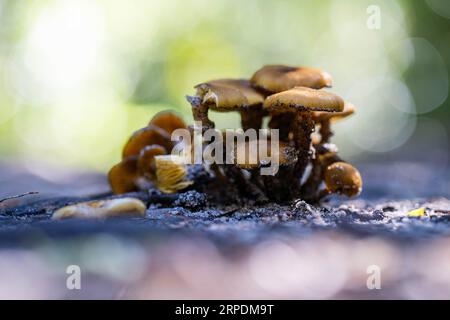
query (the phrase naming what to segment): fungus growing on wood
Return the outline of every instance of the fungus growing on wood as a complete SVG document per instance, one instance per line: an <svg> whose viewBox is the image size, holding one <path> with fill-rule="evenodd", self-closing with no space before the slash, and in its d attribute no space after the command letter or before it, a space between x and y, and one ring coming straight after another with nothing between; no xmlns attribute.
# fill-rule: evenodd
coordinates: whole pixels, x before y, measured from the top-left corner
<svg viewBox="0 0 450 320"><path fill-rule="evenodd" d="M108 179L113 193L120 194L135 191L145 187L148 183L156 183L156 169L155 157L168 154L176 144L171 139L171 133L175 130L181 128L187 128L184 122L179 116L172 112L166 111L157 114L152 118L148 126L136 131L128 141L124 147L122 154L123 160L112 167L108 174Z"/></svg>
<svg viewBox="0 0 450 320"><path fill-rule="evenodd" d="M279 130L279 143L277 149L272 150L269 135L262 134L255 137L250 135L235 136L239 144L230 150L227 143L223 144L223 150L217 151L227 157L231 151L236 160L232 163L212 161L217 153L208 155L205 164L209 173L217 181L219 186L229 185L232 190L237 190L240 197L286 201L298 198L315 201L332 192L352 196L358 195L361 190L362 180L358 171L339 157L337 147L330 142L332 135L331 124L336 120L344 118L354 113L354 107L335 94L321 89L325 87L331 87L332 81L330 74L316 68L270 65L262 68L255 73L250 80L240 79L222 79L205 82L196 86L196 96L186 96L192 107L193 119L202 123L202 132L215 126L208 116L209 109L220 112L236 111L241 113L241 123L244 130L262 128L263 117L270 116L269 128ZM150 182L165 193L175 193L193 184L187 177L189 165L170 154L175 143L169 140L171 133L178 128L188 128L192 134L196 128L191 126L187 127L180 117L170 112L159 112L150 122L148 126L135 132L124 147L122 162L112 168L109 174L109 179L114 193L121 193L146 188L145 181ZM279 158L277 170L271 174L263 175L261 169L267 169L275 158ZM320 136L313 139L312 134L318 125ZM250 149L250 143L255 143L259 149ZM200 150L209 150L203 141ZM229 137L222 132L221 138ZM240 153L244 158L237 159ZM319 190L324 183L326 188ZM307 171L309 176L303 177Z"/></svg>

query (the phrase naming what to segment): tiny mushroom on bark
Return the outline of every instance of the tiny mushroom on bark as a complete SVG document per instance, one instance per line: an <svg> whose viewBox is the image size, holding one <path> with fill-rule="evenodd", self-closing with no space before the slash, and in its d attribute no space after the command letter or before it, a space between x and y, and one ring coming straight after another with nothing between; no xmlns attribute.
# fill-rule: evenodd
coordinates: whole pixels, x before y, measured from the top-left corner
<svg viewBox="0 0 450 320"><path fill-rule="evenodd" d="M362 179L360 174L358 170L351 165L347 163L343 162L335 162L326 168L324 177L326 189L322 191L322 196L330 193L334 193L346 195L348 197L353 197L359 195L362 189Z"/></svg>
<svg viewBox="0 0 450 320"><path fill-rule="evenodd" d="M197 90L195 97L187 97L192 106L193 116L195 121L201 121L204 128L214 128L214 123L208 117L208 110L211 109L219 112L238 111L241 113L243 130L252 128L257 130L261 128L264 114L261 107L264 100L264 95L252 86L248 80L240 79L220 79L199 84L195 87Z"/></svg>
<svg viewBox="0 0 450 320"><path fill-rule="evenodd" d="M293 130L294 140L299 156L297 164L297 173L302 176L310 158L311 144L311 135L314 130L315 125L311 114L316 111L331 112L342 112L344 105L344 101L338 96L330 92L303 87L295 87L295 88L269 96L264 103L264 109L271 114L293 113L292 132Z"/></svg>

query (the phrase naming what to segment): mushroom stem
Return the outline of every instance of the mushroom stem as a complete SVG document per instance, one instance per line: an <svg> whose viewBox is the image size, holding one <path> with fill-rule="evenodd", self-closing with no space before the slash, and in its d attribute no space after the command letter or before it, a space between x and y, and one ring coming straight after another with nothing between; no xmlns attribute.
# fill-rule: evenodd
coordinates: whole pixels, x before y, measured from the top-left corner
<svg viewBox="0 0 450 320"><path fill-rule="evenodd" d="M187 96L186 98L191 105L192 107L192 112L194 121L200 121L202 124L202 130L205 130L210 128L214 128L215 126L214 122L209 119L208 114L209 107L207 104L203 104L201 98L196 96Z"/></svg>
<svg viewBox="0 0 450 320"><path fill-rule="evenodd" d="M340 157L324 148L320 145L316 145L315 148L316 152L316 156L312 162L312 169L311 173L306 181L301 188L301 194L305 196L309 200L316 201L321 198L319 188L324 179L324 172L326 167L336 162L343 161Z"/></svg>
<svg viewBox="0 0 450 320"><path fill-rule="evenodd" d="M292 177L296 177L293 173L293 166L284 166L279 168L279 170L275 176L266 175L262 177L264 184L264 188L267 195L271 200L279 202L283 202L291 199L296 192L296 186L288 182L292 180Z"/></svg>
<svg viewBox="0 0 450 320"><path fill-rule="evenodd" d="M210 166L210 170L214 173L215 177L220 181L224 183L227 181L226 177L222 172L220 169L219 165L216 163L212 163Z"/></svg>
<svg viewBox="0 0 450 320"><path fill-rule="evenodd" d="M311 135L314 130L314 122L312 119L311 112L307 111L301 111L296 113L294 121L294 128L293 132L294 136L294 140L298 154L298 160L295 167L296 178L298 181L297 185L299 185L302 176L309 162L311 154Z"/></svg>
<svg viewBox="0 0 450 320"><path fill-rule="evenodd" d="M250 181L246 179L241 169L233 165L226 165L225 168L228 174L234 181L241 194L246 197L253 198L258 202L266 202L267 198L262 190L258 188L258 186Z"/></svg>
<svg viewBox="0 0 450 320"><path fill-rule="evenodd" d="M292 114L286 113L280 113L282 114L277 114L272 116L270 120L268 125L270 129L278 129L279 131L279 137L281 141L288 141L289 139L289 134L291 130L292 116Z"/></svg>
<svg viewBox="0 0 450 320"><path fill-rule="evenodd" d="M322 143L320 144L328 143L333 135L334 135L331 129L331 124L330 119L326 119L320 122L320 124L319 133L321 138L320 142Z"/></svg>
<svg viewBox="0 0 450 320"><path fill-rule="evenodd" d="M314 195L316 194L321 183L323 179L323 167L318 157L316 157L316 158L312 160L312 169L310 174L308 178L301 188L301 194L307 197L310 195Z"/></svg>
<svg viewBox="0 0 450 320"><path fill-rule="evenodd" d="M241 121L242 129L245 131L249 129L253 129L258 130L262 128L262 124L264 115L264 112L261 107L252 107L254 108L249 108L240 112L241 114Z"/></svg>

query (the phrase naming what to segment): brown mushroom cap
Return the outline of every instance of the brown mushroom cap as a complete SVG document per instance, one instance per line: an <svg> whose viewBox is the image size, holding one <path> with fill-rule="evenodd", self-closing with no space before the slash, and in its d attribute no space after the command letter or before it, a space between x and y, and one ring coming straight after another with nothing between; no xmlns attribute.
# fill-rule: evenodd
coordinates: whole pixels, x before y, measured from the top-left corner
<svg viewBox="0 0 450 320"><path fill-rule="evenodd" d="M138 190L135 182L138 178L137 163L137 156L133 156L124 159L120 162L111 168L108 174L108 180L114 194L120 194L130 192Z"/></svg>
<svg viewBox="0 0 450 320"><path fill-rule="evenodd" d="M250 152L249 141L245 141L244 143L237 143L235 147L235 152L234 157L236 166L240 168L249 170L258 168L261 166L269 164L266 159L260 158L259 153L259 149L260 145L258 140L257 143L258 149L256 150L257 154L250 157ZM272 150L270 140L268 140L266 144L262 144L261 147L266 149L262 150L262 155L267 155L269 159L278 156L278 165L283 166L293 164L297 161L297 156L294 148L287 143L283 142L279 142L279 146L278 150ZM245 151L245 163L238 163L238 154L244 154Z"/></svg>
<svg viewBox="0 0 450 320"><path fill-rule="evenodd" d="M186 124L185 123L181 117L175 113L170 111L162 111L158 113L151 119L149 125L153 125L165 130L170 136L174 130L181 128L187 128Z"/></svg>
<svg viewBox="0 0 450 320"><path fill-rule="evenodd" d="M344 102L342 98L330 92L319 90L303 87L295 87L295 88L269 96L264 102L264 108L268 111L273 114L298 111L317 111L340 112L344 109Z"/></svg>
<svg viewBox="0 0 450 320"><path fill-rule="evenodd" d="M144 147L140 152L137 161L137 167L139 174L148 178L151 180L155 180L155 174L156 170L155 163L155 156L167 154L167 150L163 147L159 145L152 145Z"/></svg>
<svg viewBox="0 0 450 320"><path fill-rule="evenodd" d="M164 130L154 125L150 125L137 131L132 135L126 144L123 150L122 157L125 158L132 156L138 156L141 150L146 146L155 144L163 146L167 150L171 151L174 144L171 140L170 135Z"/></svg>
<svg viewBox="0 0 450 320"><path fill-rule="evenodd" d="M203 83L196 86L197 92L197 96L202 97L202 103L207 105L212 109L218 111L230 111L250 107L257 106L263 103L264 99L264 95L250 85L249 80L239 79L220 79Z"/></svg>
<svg viewBox="0 0 450 320"><path fill-rule="evenodd" d="M306 67L293 67L281 65L267 65L257 71L252 77L250 81L253 85L264 90L272 93L276 93L288 90L298 86L320 89L324 87L331 87L332 83L332 79L329 74L319 69Z"/></svg>
<svg viewBox="0 0 450 320"><path fill-rule="evenodd" d="M335 162L327 167L326 169L324 178L327 189L333 193L343 194L349 197L353 197L359 195L362 189L362 179L360 174L358 170L351 165L347 163L343 162Z"/></svg>
<svg viewBox="0 0 450 320"><path fill-rule="evenodd" d="M312 117L315 122L319 122L329 120L339 120L347 117L351 115L355 112L355 108L353 104L346 102L345 101L343 110L339 112L330 113L328 112L324 112L318 111L320 112L314 112Z"/></svg>

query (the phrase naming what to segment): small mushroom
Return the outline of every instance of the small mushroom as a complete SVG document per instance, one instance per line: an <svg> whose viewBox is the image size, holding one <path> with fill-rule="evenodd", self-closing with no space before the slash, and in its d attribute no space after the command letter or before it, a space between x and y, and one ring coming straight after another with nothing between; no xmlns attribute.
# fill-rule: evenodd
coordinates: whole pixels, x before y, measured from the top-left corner
<svg viewBox="0 0 450 320"><path fill-rule="evenodd" d="M155 156L167 154L167 150L163 147L159 145L151 145L145 147L141 150L139 154L137 163L137 167L139 174L151 180L155 180L156 176L155 175L156 170L155 161Z"/></svg>
<svg viewBox="0 0 450 320"><path fill-rule="evenodd" d="M121 194L136 191L137 189L136 182L139 177L139 175L137 170L138 156L132 156L125 158L111 168L108 174L108 180L114 194Z"/></svg>
<svg viewBox="0 0 450 320"><path fill-rule="evenodd" d="M196 86L197 92L195 97L187 97L192 106L194 121L201 121L203 127L208 128L214 127L214 123L208 118L208 110L210 109L221 112L236 111L240 111L244 116L242 119L243 128L251 128L258 129L261 127L263 114L261 107L264 100L264 95L260 92L251 86L249 80L239 79L220 79L202 83Z"/></svg>
<svg viewBox="0 0 450 320"><path fill-rule="evenodd" d="M171 140L170 135L164 130L154 125L150 125L148 126L136 131L130 138L123 149L122 157L125 158L132 156L138 156L141 150L146 146L155 144L163 146L167 150L172 150L174 144Z"/></svg>
<svg viewBox="0 0 450 320"><path fill-rule="evenodd" d="M322 193L322 196L327 194L334 193L346 195L348 197L354 197L360 194L362 187L362 179L360 174L358 170L351 165L347 163L343 162L335 162L326 168L324 177L326 188Z"/></svg>
<svg viewBox="0 0 450 320"><path fill-rule="evenodd" d="M71 218L94 219L103 219L115 217L145 217L146 211L146 206L141 200L133 198L120 198L116 199L100 200L79 203L61 208L54 212L51 218L57 220Z"/></svg>
<svg viewBox="0 0 450 320"><path fill-rule="evenodd" d="M311 134L314 130L314 122L311 114L316 111L331 112L339 112L343 110L344 102L340 97L330 92L303 87L295 87L295 88L269 96L264 103L264 107L270 114L274 115L286 113L292 113L293 122L292 123L292 128L295 144L298 152L297 173L302 176L307 165L311 152Z"/></svg>
<svg viewBox="0 0 450 320"><path fill-rule="evenodd" d="M329 142L331 137L334 135L331 129L331 122L345 118L351 115L355 112L355 107L351 103L345 102L343 110L344 111L331 113L327 112L314 112L312 117L316 124L320 125L319 131L320 137L320 143L324 144Z"/></svg>
<svg viewBox="0 0 450 320"><path fill-rule="evenodd" d="M270 93L277 93L291 89L298 86L320 89L324 87L331 87L332 83L332 79L329 74L319 69L307 67L294 67L282 65L267 65L257 71L252 77L250 81L255 87L260 88Z"/></svg>
<svg viewBox="0 0 450 320"><path fill-rule="evenodd" d="M156 185L161 192L168 193L174 193L180 190L184 189L193 184L193 181L186 180L187 174L187 170L185 165L182 160L179 156L171 155L162 155L158 156L155 156L156 176Z"/></svg>
<svg viewBox="0 0 450 320"><path fill-rule="evenodd" d="M338 152L337 148L334 144L329 143L325 144L313 144L315 153L313 158L311 160L311 171L307 179L301 188L301 193L305 200L317 201L318 196L319 188L324 179L324 173L326 168L333 163L342 161L337 154Z"/></svg>
<svg viewBox="0 0 450 320"><path fill-rule="evenodd" d="M179 129L181 128L186 129L187 127L185 123L181 117L173 112L169 111L161 111L154 116L149 123L149 125L157 126L165 131L170 135L171 135L174 130Z"/></svg>
<svg viewBox="0 0 450 320"><path fill-rule="evenodd" d="M148 188L149 184L156 180L156 169L154 157L158 155L164 155L171 151L175 143L171 139L170 133L179 128L187 128L184 122L179 116L172 112L168 111L164 111L155 115L148 126L136 131L127 142L123 150L122 161L111 168L108 174L108 177L113 193L119 194Z"/></svg>

